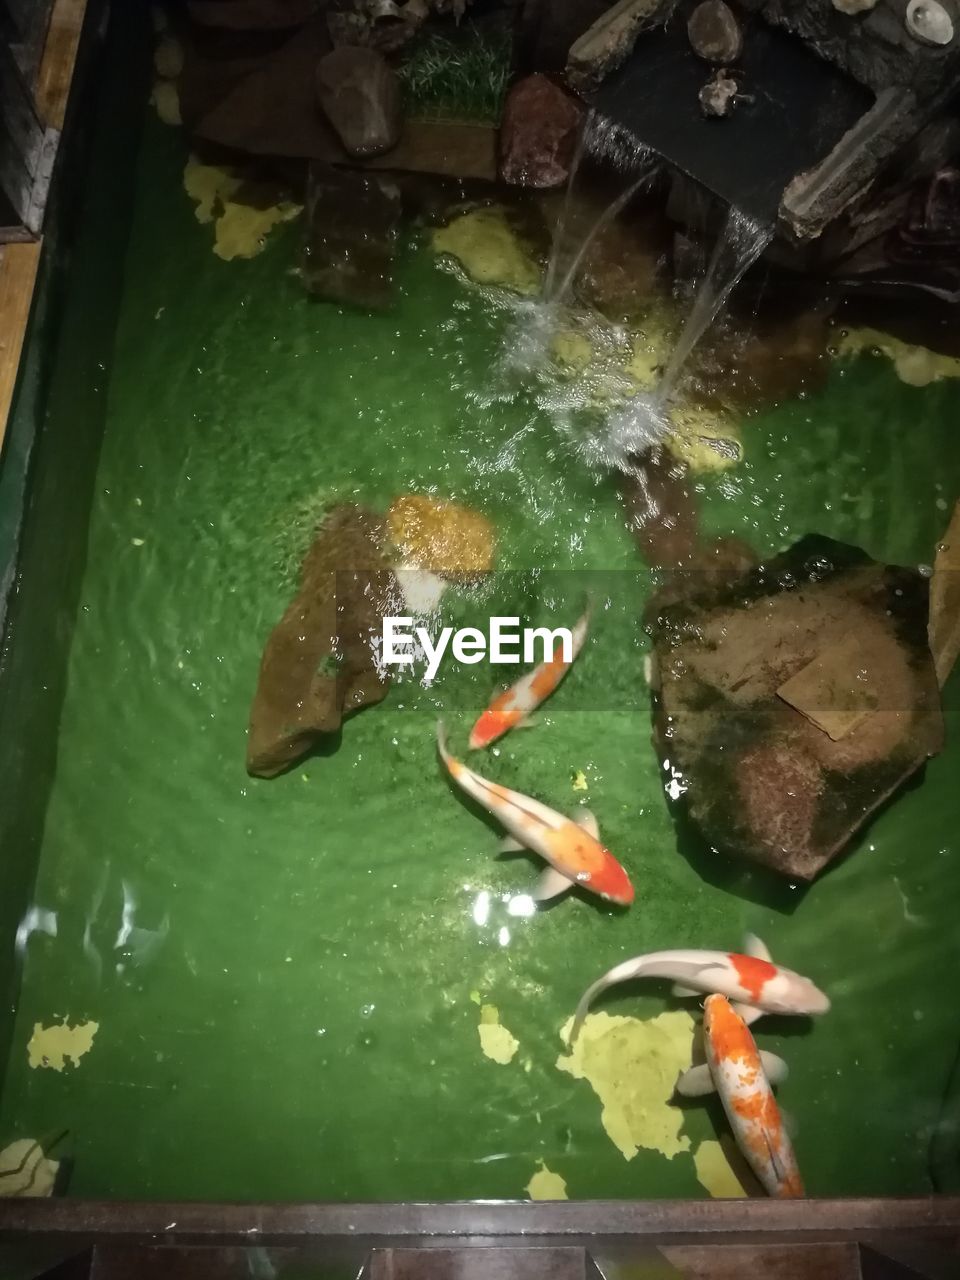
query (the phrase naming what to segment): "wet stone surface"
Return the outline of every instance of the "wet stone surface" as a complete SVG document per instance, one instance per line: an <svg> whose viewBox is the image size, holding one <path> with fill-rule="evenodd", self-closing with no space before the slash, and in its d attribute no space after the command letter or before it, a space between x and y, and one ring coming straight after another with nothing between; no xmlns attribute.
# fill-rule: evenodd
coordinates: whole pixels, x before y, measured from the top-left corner
<svg viewBox="0 0 960 1280"><path fill-rule="evenodd" d="M927 641L928 580L915 570L875 563L861 550L820 536L808 536L786 552L733 581L697 574L653 598L646 618L655 648L655 743L664 770L668 795L683 805L707 845L716 852L763 863L792 878L811 879L846 846L865 820L943 745L943 727L935 669Z"/></svg>
<svg viewBox="0 0 960 1280"><path fill-rule="evenodd" d="M389 180L359 171L333 168L318 163L310 166L307 191L307 218L300 272L306 289L314 296L367 309L382 309L393 302L393 270L397 225L401 210L400 190Z"/></svg>

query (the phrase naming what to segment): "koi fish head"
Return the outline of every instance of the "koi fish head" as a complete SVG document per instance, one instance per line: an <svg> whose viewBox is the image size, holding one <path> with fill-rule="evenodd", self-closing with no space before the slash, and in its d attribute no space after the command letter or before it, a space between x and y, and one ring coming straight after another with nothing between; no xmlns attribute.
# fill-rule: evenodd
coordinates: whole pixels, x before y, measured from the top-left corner
<svg viewBox="0 0 960 1280"><path fill-rule="evenodd" d="M484 748L503 735L511 726L511 722L494 704L483 711L472 728L469 738L469 749L474 750Z"/></svg>
<svg viewBox="0 0 960 1280"><path fill-rule="evenodd" d="M713 1057L719 1061L729 1059L746 1060L756 1053L754 1041L744 1021L733 1008L726 996L716 993L707 996L703 1004L704 1012L703 1027L706 1040Z"/></svg>
<svg viewBox="0 0 960 1280"><path fill-rule="evenodd" d="M790 970L780 969L780 977L784 979L782 1000L784 1005L777 1012L806 1015L817 1015L827 1013L831 1007L829 997L823 992L809 979Z"/></svg>
<svg viewBox="0 0 960 1280"><path fill-rule="evenodd" d="M590 874L586 887L616 905L627 906L633 902L635 894L634 889L625 870L613 855L604 848L604 857L601 866Z"/></svg>

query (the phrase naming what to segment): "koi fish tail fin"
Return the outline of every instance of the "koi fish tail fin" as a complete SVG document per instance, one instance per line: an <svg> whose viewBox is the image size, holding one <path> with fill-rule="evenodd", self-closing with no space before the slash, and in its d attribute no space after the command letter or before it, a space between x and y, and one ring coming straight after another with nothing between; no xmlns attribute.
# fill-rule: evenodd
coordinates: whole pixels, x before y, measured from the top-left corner
<svg viewBox="0 0 960 1280"><path fill-rule="evenodd" d="M646 957L635 957L616 965L592 984L583 994L575 1012L573 1024L567 1041L572 1048L591 1005L595 998L610 986L642 976L644 972L643 963Z"/></svg>

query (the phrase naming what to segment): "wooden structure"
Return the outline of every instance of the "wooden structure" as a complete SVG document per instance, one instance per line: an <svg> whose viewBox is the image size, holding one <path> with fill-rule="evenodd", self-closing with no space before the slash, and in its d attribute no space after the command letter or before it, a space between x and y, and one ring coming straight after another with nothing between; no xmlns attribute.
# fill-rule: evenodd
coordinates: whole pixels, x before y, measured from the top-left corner
<svg viewBox="0 0 960 1280"><path fill-rule="evenodd" d="M0 443L1 447L15 386L41 252L42 221L64 118L87 0L0 0Z"/></svg>
<svg viewBox="0 0 960 1280"><path fill-rule="evenodd" d="M925 1199L775 1200L522 1203L237 1205L99 1202L64 1200L0 1201L0 1274L67 1280L151 1280L161 1277L231 1280L241 1277L364 1277L368 1280L630 1280L741 1280L954 1280L960 1273L960 1196Z"/></svg>

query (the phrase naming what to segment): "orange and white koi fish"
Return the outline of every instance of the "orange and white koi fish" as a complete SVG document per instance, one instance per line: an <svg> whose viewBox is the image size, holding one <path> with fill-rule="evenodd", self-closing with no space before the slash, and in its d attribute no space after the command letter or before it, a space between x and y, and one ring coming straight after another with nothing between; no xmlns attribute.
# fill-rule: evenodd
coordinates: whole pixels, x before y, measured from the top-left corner
<svg viewBox="0 0 960 1280"><path fill-rule="evenodd" d="M694 950L672 950L649 953L623 962L610 970L588 988L578 1004L570 1034L570 1044L575 1040L591 1003L602 991L615 984L639 978L665 978L674 981L674 994L679 996L719 992L735 1003L737 1012L750 1024L765 1013L808 1015L828 1012L830 1000L807 978L773 963L768 950L758 938L747 935L744 954Z"/></svg>
<svg viewBox="0 0 960 1280"><path fill-rule="evenodd" d="M455 782L499 821L520 847L536 853L548 863L533 896L539 901L549 900L577 885L619 905L628 905L634 899L634 890L624 869L589 828L593 820L585 816L583 826L527 796L489 781L449 754L442 723L437 728L438 749L446 769Z"/></svg>
<svg viewBox="0 0 960 1280"><path fill-rule="evenodd" d="M474 725L469 738L469 749L474 750L489 746L513 728L529 723L529 718L539 705L555 691L584 645L587 634L590 612L588 607L571 632L570 661L564 661L562 644L556 646L551 657L497 696L481 714Z"/></svg>
<svg viewBox="0 0 960 1280"><path fill-rule="evenodd" d="M760 1052L747 1025L724 995L712 994L705 1000L703 1031L706 1064L683 1073L677 1083L677 1092L684 1096L698 1096L716 1089L740 1149L766 1191L773 1197L803 1197L804 1190L791 1142L771 1086L786 1077L786 1065L774 1055Z"/></svg>

